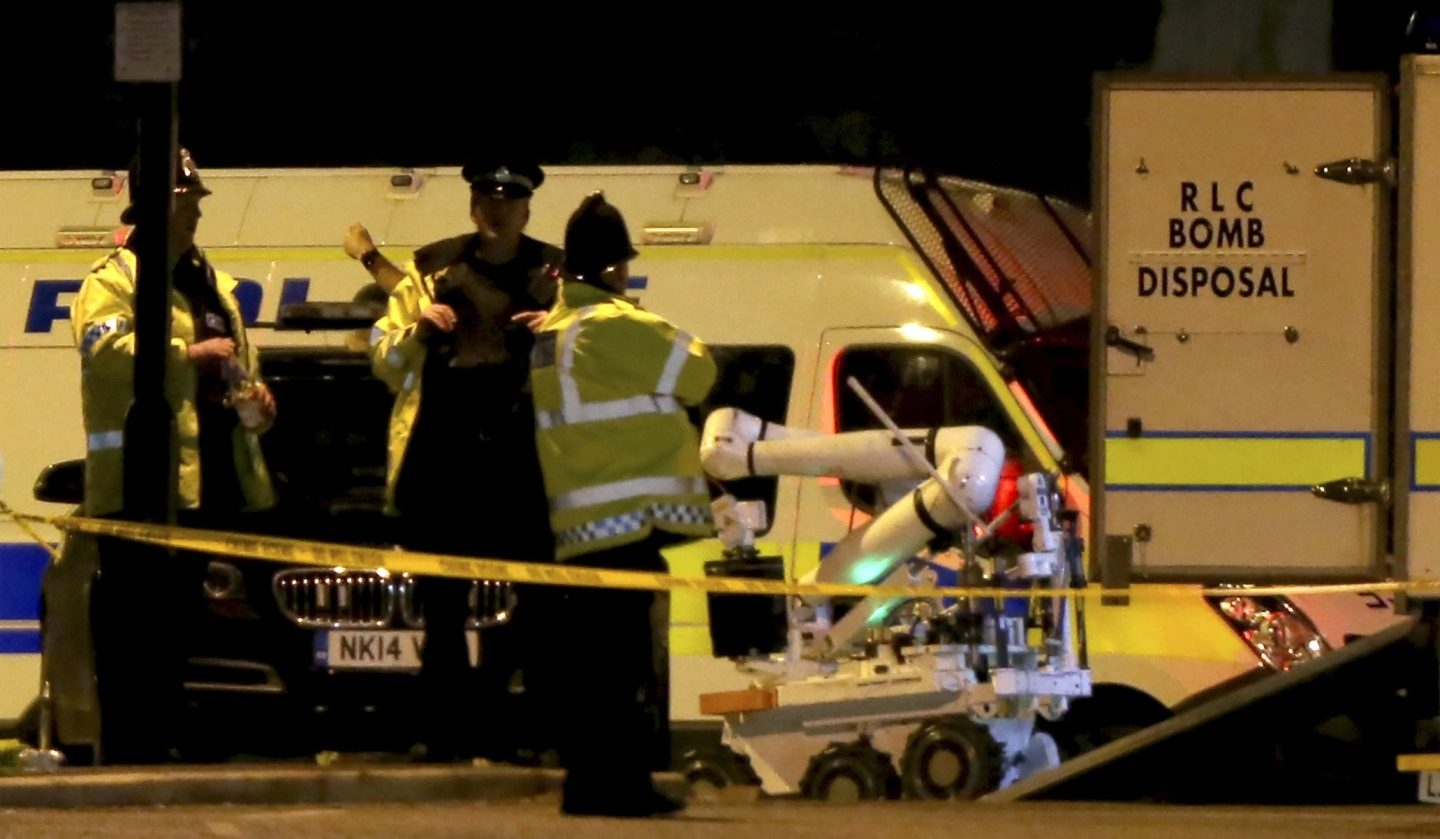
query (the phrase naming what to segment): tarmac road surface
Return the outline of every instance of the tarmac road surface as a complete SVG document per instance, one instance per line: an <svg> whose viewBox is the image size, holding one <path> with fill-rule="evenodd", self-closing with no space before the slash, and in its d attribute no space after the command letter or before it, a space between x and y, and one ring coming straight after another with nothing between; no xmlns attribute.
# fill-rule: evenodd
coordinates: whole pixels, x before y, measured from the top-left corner
<svg viewBox="0 0 1440 839"><path fill-rule="evenodd" d="M559 816L555 794L482 802L423 802L313 806L187 806L98 809L0 809L0 839L104 839L111 837L130 839L374 839L482 837L486 839L668 837L679 839L730 839L766 836L788 839L881 839L888 837L958 836L1087 839L1149 837L1164 839L1212 839L1224 836L1262 836L1266 839L1317 839L1330 836L1387 839L1440 836L1440 811L1426 805L1348 808L1189 807L1141 804L888 802L841 806L794 800L693 802L683 815L671 819L623 820Z"/></svg>

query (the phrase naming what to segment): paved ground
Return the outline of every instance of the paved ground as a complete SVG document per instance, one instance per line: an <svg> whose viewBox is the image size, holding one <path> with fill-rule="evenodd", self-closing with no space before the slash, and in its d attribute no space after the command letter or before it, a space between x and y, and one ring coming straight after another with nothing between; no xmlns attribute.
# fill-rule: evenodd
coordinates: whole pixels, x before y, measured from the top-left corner
<svg viewBox="0 0 1440 839"><path fill-rule="evenodd" d="M223 804L258 805L332 804L366 802L475 801L515 800L558 792L564 774L559 770L481 764L428 765L340 762L324 766L300 763L245 763L156 767L66 768L52 774L0 774L0 808L86 808ZM670 794L681 798L688 787L679 775L661 774L656 782Z"/></svg>
<svg viewBox="0 0 1440 839"><path fill-rule="evenodd" d="M227 839L375 839L472 837L609 839L613 837L733 838L764 835L824 839L936 836L1018 837L1210 839L1228 835L1256 835L1271 839L1317 839L1334 836L1398 839L1440 836L1440 809L1420 804L1390 807L1201 807L1045 802L880 802L849 806L760 797L754 788L696 792L687 811L677 818L645 821L561 817L558 812L559 770L486 765L401 765L338 761L327 765L291 763L145 768L70 768L54 774L0 774L0 839L223 837ZM679 776L663 774L658 781L670 794L681 795L687 788Z"/></svg>
<svg viewBox="0 0 1440 839"><path fill-rule="evenodd" d="M0 839L80 839L192 839L210 837L226 839L396 839L400 837L525 839L563 836L567 839L619 839L626 837L693 839L734 839L738 836L774 836L792 839L880 839L884 837L965 836L1001 839L1005 837L1087 839L1149 837L1168 839L1212 839L1218 836L1262 836L1266 839L1319 839L1330 836L1387 839L1440 836L1440 812L1422 805L1390 808L1191 808L1150 805L1104 805L1043 803L983 804L890 802L851 806L830 806L801 801L719 802L697 803L678 818L641 821L561 817L553 794L503 802L449 802L273 807L232 806L0 811Z"/></svg>

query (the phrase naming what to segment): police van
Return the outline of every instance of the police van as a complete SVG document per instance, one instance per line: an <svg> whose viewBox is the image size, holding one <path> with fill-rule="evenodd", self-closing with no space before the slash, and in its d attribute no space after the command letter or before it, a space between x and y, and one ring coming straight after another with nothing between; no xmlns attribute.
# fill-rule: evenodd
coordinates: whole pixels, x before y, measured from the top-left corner
<svg viewBox="0 0 1440 839"><path fill-rule="evenodd" d="M1067 498L1088 533L1091 495L1105 489L1089 472L1092 219L1084 208L1032 193L917 170L792 166L552 168L532 202L531 236L560 242L566 217L585 195L599 188L629 219L640 257L632 263L629 293L640 303L707 341L721 366L716 388L696 420L715 407L734 406L773 422L830 433L879 426L843 383L853 376L903 428L987 425L1025 469L1062 475ZM379 502L389 401L349 330L287 329L281 314L309 301L350 301L369 277L339 246L349 224L364 222L388 257L400 263L416 246L469 229L467 188L457 169L212 169L198 241L215 264L241 280L238 296L279 403L281 421L265 442L284 507L318 513L335 541L385 542ZM220 734L249 719L292 745L348 700L344 726L401 745L417 657L413 582L340 567L321 571L216 557L201 592L221 642L186 668L186 695L217 720L200 730ZM1211 558L1216 573L1182 579L1119 560L1114 548L1090 582L1106 596L1086 599L1085 626L1095 694L1072 707L1061 740L1073 753L1162 718L1186 701L1278 669L1289 669L1394 619L1388 601L1377 596L1251 597L1243 592L1206 596L1201 587L1269 579L1268 556ZM89 267L127 234L118 217L129 201L123 172L0 172L0 457L5 465L0 500L15 510L51 516L72 510L58 465L84 456L78 364L67 307ZM99 745L98 703L88 645L91 566L51 562L61 533L42 526L40 545L9 520L0 520L0 721L34 735L42 691L48 697L47 734L69 749ZM767 508L760 546L797 576L822 563L827 549L867 518L856 487L831 477L748 478L724 489ZM714 655L705 595L678 590L670 595L670 714L675 729L712 731L717 723L700 712L700 694L746 686L732 662ZM517 605L505 586L476 584L474 625L483 633ZM717 539L670 549L672 573L696 578L723 553ZM555 655L604 654L602 635L576 646ZM1144 354L1134 339L1113 335L1112 351Z"/></svg>

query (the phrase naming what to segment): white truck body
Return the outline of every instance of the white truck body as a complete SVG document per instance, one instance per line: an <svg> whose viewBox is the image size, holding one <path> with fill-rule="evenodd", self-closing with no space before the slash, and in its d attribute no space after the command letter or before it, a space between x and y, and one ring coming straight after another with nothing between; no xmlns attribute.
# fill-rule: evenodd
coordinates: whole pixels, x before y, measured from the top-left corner
<svg viewBox="0 0 1440 839"><path fill-rule="evenodd" d="M1092 425L1098 533L1133 537L1133 570L1154 579L1235 578L1237 569L1263 569L1270 580L1365 579L1385 575L1385 521L1375 504L1342 504L1313 497L1311 486L1348 477L1372 479L1384 472L1391 440L1385 409L1392 358L1385 340L1389 286L1382 220L1387 192L1383 185L1350 185L1315 175L1317 166L1351 158L1377 160L1387 147L1386 92L1379 80L1203 84L1128 78L1104 87L1100 96L1099 253L1095 330L1111 329L1154 350L1154 360L1138 361L1093 340L1092 355L1106 373L1091 380L1102 420ZM1092 547L1102 565L1118 543L1099 539Z"/></svg>

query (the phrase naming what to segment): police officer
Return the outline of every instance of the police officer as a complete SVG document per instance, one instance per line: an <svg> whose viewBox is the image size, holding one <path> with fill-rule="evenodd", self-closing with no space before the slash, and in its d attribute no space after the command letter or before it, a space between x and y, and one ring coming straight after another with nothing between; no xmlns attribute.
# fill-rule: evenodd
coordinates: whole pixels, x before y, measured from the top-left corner
<svg viewBox="0 0 1440 839"><path fill-rule="evenodd" d="M390 427L387 508L400 516L403 544L409 549L463 555L545 561L553 555L544 496L534 449L533 412L528 391L528 364L534 325L554 302L560 250L524 234L533 192L545 179L540 167L522 158L488 158L467 163L462 174L470 186L470 214L476 231L420 247L389 297L387 314L376 323L370 348L374 370L396 395ZM491 707L473 708L467 637L469 580L421 579L418 592L426 628L421 676L424 701L422 734L429 760L448 760L469 751L468 739L481 718L494 727L484 748L491 757L510 758L518 744L500 741L520 727L493 704L506 698L516 667L518 625L527 611L527 592L521 591L512 624L488 633L482 648L481 682Z"/></svg>
<svg viewBox="0 0 1440 839"><path fill-rule="evenodd" d="M708 488L700 466L698 435L685 410L702 402L715 382L716 366L704 344L625 297L629 261L635 256L622 215L597 192L586 198L571 217L565 235L565 277L558 300L536 337L531 374L537 417L537 440L559 560L594 567L664 572L663 545L713 534ZM574 639L589 638L600 642L584 654L565 659L567 682L585 699L572 703L559 721L563 728L561 756L567 770L561 810L567 814L641 817L673 813L683 806L656 791L649 773L668 723L659 698L664 687L657 673L652 592L578 588L568 591L557 614Z"/></svg>
<svg viewBox="0 0 1440 839"><path fill-rule="evenodd" d="M166 368L166 389L180 432L178 467L179 505L182 510L207 510L217 514L268 508L275 501L257 438L275 419L275 401L260 379L257 351L248 339L234 291L238 284L232 276L213 267L195 242L202 198L212 193L201 180L188 150L180 149L169 228L169 256L173 269L170 358ZM85 511L90 516L118 513L123 503L122 447L125 415L133 395L135 278L138 270L137 244L156 233L136 227L121 247L94 264L71 305L71 321L82 362L82 398L87 442ZM264 416L253 428L243 428L231 397L242 383L248 385ZM134 206L122 212L122 223L134 221Z"/></svg>
<svg viewBox="0 0 1440 839"><path fill-rule="evenodd" d="M257 349L249 342L235 294L236 279L212 266L195 242L202 198L209 194L187 149L179 149L168 241L173 287L170 299L170 354L165 367L165 393L176 419L179 522L189 526L236 527L239 513L270 508L275 499L258 438L277 417L274 398L259 378ZM124 554L130 546L115 542L102 548L101 578L96 590L97 651L103 738L109 760L162 760L169 744L163 731L173 724L185 651L182 646L198 619L204 562L189 558L161 568L147 567ZM161 232L136 227L122 246L93 264L71 306L71 320L81 357L83 417L87 443L83 510L90 516L112 516L124 508L123 431L133 392L135 351L134 316L137 245ZM143 632L134 613L138 604L149 604L165 623L154 632ZM122 212L122 223L134 222L134 206Z"/></svg>

